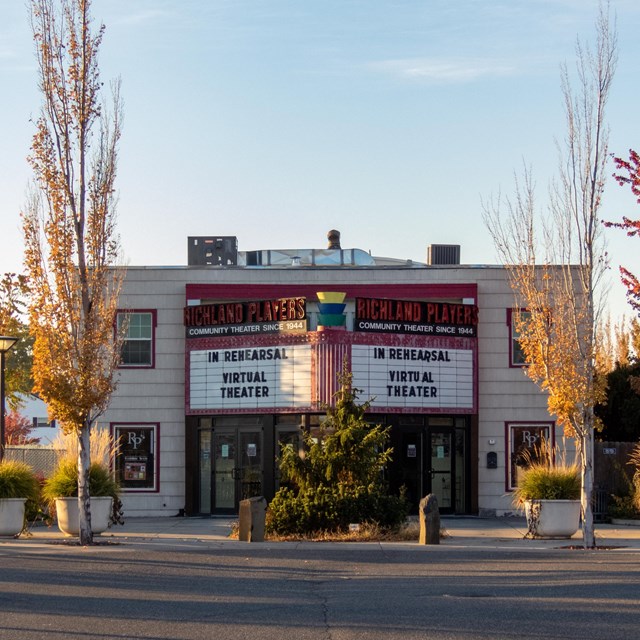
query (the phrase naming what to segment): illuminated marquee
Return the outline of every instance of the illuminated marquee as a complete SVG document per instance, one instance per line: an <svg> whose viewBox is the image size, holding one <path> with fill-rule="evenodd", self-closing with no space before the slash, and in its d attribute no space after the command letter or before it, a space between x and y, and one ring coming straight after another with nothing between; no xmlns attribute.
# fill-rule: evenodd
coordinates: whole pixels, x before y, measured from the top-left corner
<svg viewBox="0 0 640 640"><path fill-rule="evenodd" d="M363 332L394 333L459 337L477 337L478 311L477 306L459 303L412 301L372 298L357 298L354 330Z"/></svg>
<svg viewBox="0 0 640 640"><path fill-rule="evenodd" d="M231 302L186 306L184 310L184 322L187 338L217 337L261 333L290 333L307 332L306 301L303 297L243 302Z"/></svg>
<svg viewBox="0 0 640 640"><path fill-rule="evenodd" d="M472 410L474 405L473 351L468 349L388 347L384 346L352 345L353 386L365 389L372 398L371 408L421 408Z"/></svg>
<svg viewBox="0 0 640 640"><path fill-rule="evenodd" d="M189 364L190 406L191 410L262 409L308 407L311 403L311 345L298 345L191 351Z"/></svg>

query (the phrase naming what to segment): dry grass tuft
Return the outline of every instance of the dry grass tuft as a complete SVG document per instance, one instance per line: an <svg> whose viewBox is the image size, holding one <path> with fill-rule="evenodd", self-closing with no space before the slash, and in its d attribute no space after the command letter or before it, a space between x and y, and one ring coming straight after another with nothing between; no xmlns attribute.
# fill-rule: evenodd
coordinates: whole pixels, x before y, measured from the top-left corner
<svg viewBox="0 0 640 640"><path fill-rule="evenodd" d="M111 467L118 448L113 438L108 429L95 426L91 429L90 444L91 461L103 464L107 468ZM53 447L56 452L57 463L59 464L64 461L76 462L78 457L78 441L77 434L73 432L68 433L60 432L53 443Z"/></svg>
<svg viewBox="0 0 640 640"><path fill-rule="evenodd" d="M324 531L310 534L284 535L265 535L265 540L279 542L297 542L301 541L326 542L418 542L420 529L418 521L408 521L398 530L386 530L373 523L366 523L359 526L358 530L342 532ZM239 524L236 520L232 525L232 529L229 537L238 540ZM441 539L450 537L445 529L441 529Z"/></svg>

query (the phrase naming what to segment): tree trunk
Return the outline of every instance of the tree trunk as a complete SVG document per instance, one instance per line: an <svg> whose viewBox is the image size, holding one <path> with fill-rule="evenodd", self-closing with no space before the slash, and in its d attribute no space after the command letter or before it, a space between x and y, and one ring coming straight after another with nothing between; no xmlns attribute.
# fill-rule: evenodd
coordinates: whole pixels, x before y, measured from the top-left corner
<svg viewBox="0 0 640 640"><path fill-rule="evenodd" d="M86 420L78 435L78 490L79 524L79 536L80 544L84 546L92 544L93 540L93 534L91 526L90 491L89 490L89 473L91 461L90 457L90 436L91 424Z"/></svg>
<svg viewBox="0 0 640 640"><path fill-rule="evenodd" d="M594 435L593 428L588 428L581 440L580 452L581 464L581 480L582 486L581 499L583 542L584 548L595 548L596 544L593 517L592 499L593 487Z"/></svg>

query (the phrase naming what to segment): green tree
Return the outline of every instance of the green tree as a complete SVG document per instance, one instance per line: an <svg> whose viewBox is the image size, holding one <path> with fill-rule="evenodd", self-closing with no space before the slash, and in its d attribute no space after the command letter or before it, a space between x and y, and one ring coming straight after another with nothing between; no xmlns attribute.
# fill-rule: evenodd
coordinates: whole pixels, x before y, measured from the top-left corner
<svg viewBox="0 0 640 640"><path fill-rule="evenodd" d="M525 170L524 181L516 181L516 194L513 200L490 202L485 208L485 220L509 276L517 309L526 308L528 313L517 313L516 326L528 366L523 370L548 395L548 409L569 436L575 438L580 462L583 539L585 548L595 547L592 504L595 416L594 405L603 398L602 378L596 375L597 333L601 310L598 292L606 266L606 255L603 247L600 213L608 153L608 131L605 119L605 110L617 61L616 32L610 26L608 14L601 5L597 27L597 45L594 51L577 43L577 85L573 87L567 68L563 67L562 84L567 127L564 143L559 145L558 179L550 185L548 215L539 219L531 171Z"/></svg>
<svg viewBox="0 0 640 640"><path fill-rule="evenodd" d="M6 355L5 387L6 401L11 410L17 410L23 403L22 396L31 393L33 386L33 381L31 375L33 341L29 334L28 326L24 321L26 310L25 300L28 294L27 280L25 276L12 273L5 273L0 280L0 335L6 335L17 337L18 341Z"/></svg>
<svg viewBox="0 0 640 640"><path fill-rule="evenodd" d="M345 370L339 375L340 389L336 394L334 407L329 407L319 435L304 434L305 455L301 457L293 447L285 446L282 451L280 467L283 480L290 485L279 490L269 507L269 529L278 533L311 533L316 531L343 530L352 522L374 522L389 528L403 523L408 511L408 505L405 499L388 495L386 484L383 480L383 469L391 458L392 450L388 448L389 428L371 424L364 418L370 402L358 403L359 390L351 387L352 375Z"/></svg>
<svg viewBox="0 0 640 640"><path fill-rule="evenodd" d="M624 318L613 328L609 322L605 323L599 332L597 343L597 376L603 378L606 396L595 406L595 413L600 426L597 436L600 441L613 441L632 442L640 439L640 352L639 348L640 324L637 318L628 319Z"/></svg>
<svg viewBox="0 0 640 640"><path fill-rule="evenodd" d="M602 426L598 434L598 439L604 441L611 441L632 442L640 440L640 396L632 385L634 380L640 376L640 364L618 364L607 376L607 390L606 397L602 402L597 404L595 410Z"/></svg>
<svg viewBox="0 0 640 640"><path fill-rule="evenodd" d="M33 354L35 390L47 404L52 418L58 419L64 431L76 434L78 439L78 486L80 543L84 545L92 543L89 485L91 429L98 416L106 409L115 386L115 372L119 362L119 338L114 336L113 326L122 274L117 268L119 251L115 225L115 180L118 143L121 131L121 107L118 84L113 85L113 105L110 110L102 103L98 55L104 32L104 25L93 31L89 0L31 0L31 18L43 105L36 126L29 159L34 175L34 187L22 217L25 242L25 262L30 286L29 323L34 342Z"/></svg>

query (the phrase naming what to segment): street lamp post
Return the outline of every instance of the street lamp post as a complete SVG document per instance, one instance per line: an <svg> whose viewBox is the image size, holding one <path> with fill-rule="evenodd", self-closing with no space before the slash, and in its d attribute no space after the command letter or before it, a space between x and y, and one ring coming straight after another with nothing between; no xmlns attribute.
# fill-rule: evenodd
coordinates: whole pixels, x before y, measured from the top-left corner
<svg viewBox="0 0 640 640"><path fill-rule="evenodd" d="M15 344L18 340L18 337L4 336L0 336L0 461L2 461L4 457L5 441L5 355Z"/></svg>

